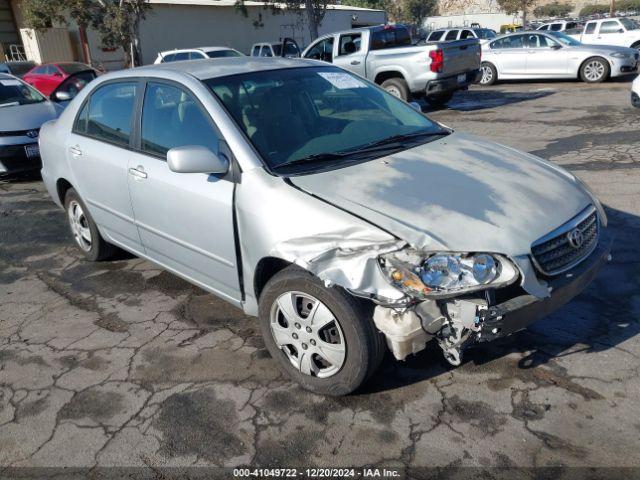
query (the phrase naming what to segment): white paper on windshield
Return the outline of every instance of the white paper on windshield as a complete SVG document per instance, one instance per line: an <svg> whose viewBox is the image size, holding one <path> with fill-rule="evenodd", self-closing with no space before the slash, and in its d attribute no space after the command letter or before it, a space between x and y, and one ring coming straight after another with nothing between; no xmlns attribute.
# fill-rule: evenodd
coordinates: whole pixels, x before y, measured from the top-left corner
<svg viewBox="0 0 640 480"><path fill-rule="evenodd" d="M339 89L366 88L366 84L354 77L348 74L340 72L317 72L320 76L329 82L334 86Z"/></svg>
<svg viewBox="0 0 640 480"><path fill-rule="evenodd" d="M1 84L4 86L21 86L22 84L21 82L17 80L13 80L9 79L10 80L0 80L0 84Z"/></svg>

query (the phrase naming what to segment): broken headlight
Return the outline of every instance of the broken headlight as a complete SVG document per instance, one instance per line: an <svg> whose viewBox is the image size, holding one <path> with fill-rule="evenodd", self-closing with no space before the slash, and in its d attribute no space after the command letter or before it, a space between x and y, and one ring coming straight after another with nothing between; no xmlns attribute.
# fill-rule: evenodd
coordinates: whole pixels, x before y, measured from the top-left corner
<svg viewBox="0 0 640 480"><path fill-rule="evenodd" d="M394 286L412 297L423 298L444 297L486 289L504 286L514 282L518 276L518 271L511 261L501 255L485 253L466 253L444 252L421 254L410 249L406 249L381 256L380 261L381 268L389 280Z"/></svg>

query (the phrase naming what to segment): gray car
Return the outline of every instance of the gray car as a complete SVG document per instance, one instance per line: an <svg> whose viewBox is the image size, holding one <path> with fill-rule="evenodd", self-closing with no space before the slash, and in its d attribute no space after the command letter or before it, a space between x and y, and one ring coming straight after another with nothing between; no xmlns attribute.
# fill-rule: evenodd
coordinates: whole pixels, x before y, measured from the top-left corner
<svg viewBox="0 0 640 480"><path fill-rule="evenodd" d="M240 58L173 63L106 74L79 93L58 120L42 128L43 179L51 196L66 211L73 238L88 260L106 260L117 246L149 260L257 317L267 348L282 369L307 389L337 396L355 390L378 368L387 347L398 360L424 349L428 341L436 340L448 361L458 366L465 346L509 335L553 310L583 290L609 258L610 242L606 216L599 202L575 176L536 157L446 128L370 82L335 66L308 60Z"/></svg>
<svg viewBox="0 0 640 480"><path fill-rule="evenodd" d="M47 99L35 89L16 77L6 74L0 73L0 176L4 176L17 173L40 170L41 164L38 142L38 136L41 125L45 122L58 117L63 108Z"/></svg>
<svg viewBox="0 0 640 480"><path fill-rule="evenodd" d="M600 83L610 78L627 75L637 72L640 54L638 50L630 48L602 45L585 45L562 32L552 31L536 31L532 32L522 32L501 36L482 46L482 76L480 81L481 85L490 85L499 80L528 79L580 79L588 83Z"/></svg>

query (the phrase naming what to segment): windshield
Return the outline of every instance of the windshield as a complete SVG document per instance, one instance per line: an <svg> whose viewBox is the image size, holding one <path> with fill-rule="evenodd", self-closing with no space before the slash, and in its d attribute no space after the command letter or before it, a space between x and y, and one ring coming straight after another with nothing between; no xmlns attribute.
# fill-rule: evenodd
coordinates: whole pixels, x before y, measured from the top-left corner
<svg viewBox="0 0 640 480"><path fill-rule="evenodd" d="M0 107L37 103L45 101L44 97L34 89L26 84L16 79L0 79Z"/></svg>
<svg viewBox="0 0 640 480"><path fill-rule="evenodd" d="M578 41L562 32L553 31L549 31L548 34L553 36L555 38L561 43L567 46L578 46L583 45Z"/></svg>
<svg viewBox="0 0 640 480"><path fill-rule="evenodd" d="M475 31L479 39L488 39L495 38L497 35L495 31L490 29L479 29Z"/></svg>
<svg viewBox="0 0 640 480"><path fill-rule="evenodd" d="M306 167L304 161L314 162L332 157L333 165L349 163L356 156L362 160L363 150L375 144L377 148L387 141L398 151L426 142L425 138L450 133L405 103L354 75L332 67L314 67L264 71L211 79L205 82L224 105L247 136L270 168L276 170L285 164ZM404 141L397 136L411 136L410 140ZM387 151L376 156L389 155Z"/></svg>
<svg viewBox="0 0 640 480"><path fill-rule="evenodd" d="M241 53L234 50L228 49L230 50L224 50L208 51L207 54L208 58L238 57L243 55Z"/></svg>
<svg viewBox="0 0 640 480"><path fill-rule="evenodd" d="M621 24L625 27L626 30L636 30L640 29L640 25L633 20L628 18L620 18L619 20Z"/></svg>
<svg viewBox="0 0 640 480"><path fill-rule="evenodd" d="M66 73L70 75L82 71L91 70L91 67L85 64L79 63L63 63L58 65L61 70Z"/></svg>

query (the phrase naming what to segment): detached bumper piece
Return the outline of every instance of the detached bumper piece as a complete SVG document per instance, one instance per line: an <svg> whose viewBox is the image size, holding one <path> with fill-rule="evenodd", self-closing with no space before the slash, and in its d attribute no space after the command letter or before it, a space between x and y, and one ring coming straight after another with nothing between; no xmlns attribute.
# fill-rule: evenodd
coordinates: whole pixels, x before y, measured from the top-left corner
<svg viewBox="0 0 640 480"><path fill-rule="evenodd" d="M479 82L481 77L481 70L476 70L467 72L454 75L440 79L429 81L426 87L425 94L428 96L437 95L465 88L472 84Z"/></svg>
<svg viewBox="0 0 640 480"><path fill-rule="evenodd" d="M32 144L10 145L4 145L0 146L0 176L8 175L18 173L40 170L42 165L37 142Z"/></svg>

